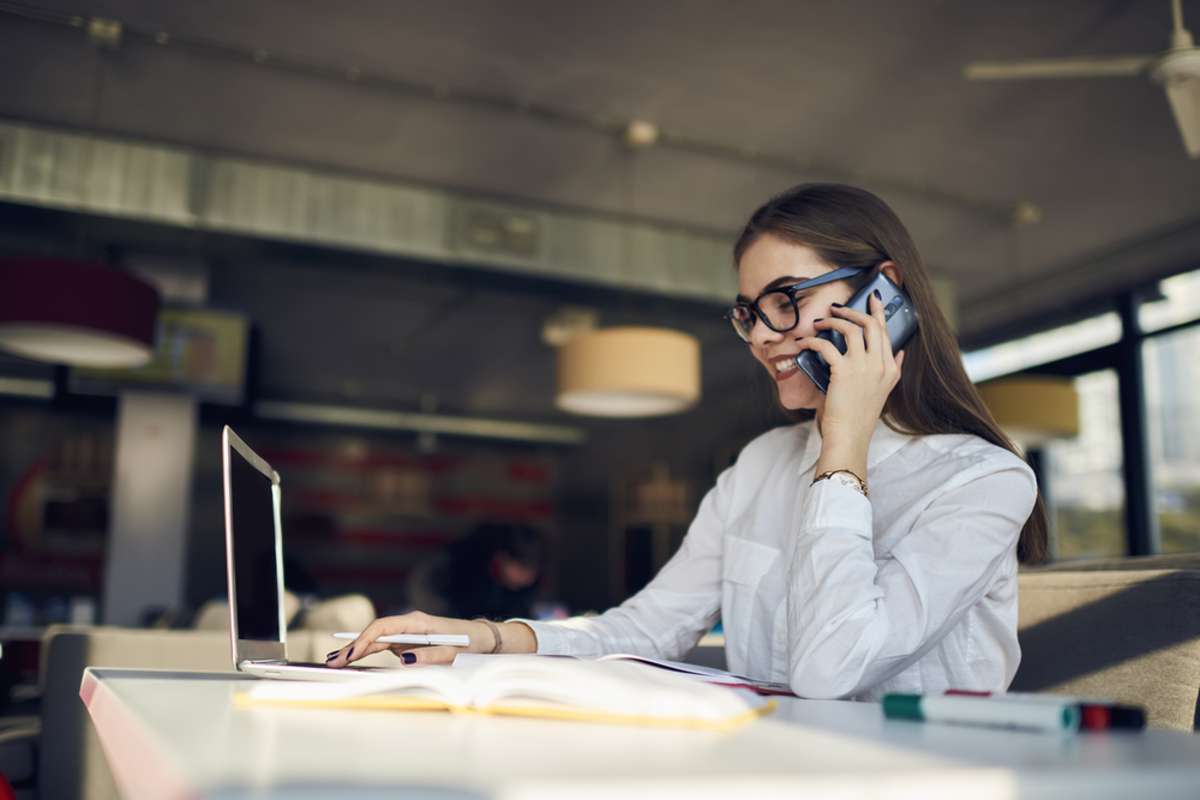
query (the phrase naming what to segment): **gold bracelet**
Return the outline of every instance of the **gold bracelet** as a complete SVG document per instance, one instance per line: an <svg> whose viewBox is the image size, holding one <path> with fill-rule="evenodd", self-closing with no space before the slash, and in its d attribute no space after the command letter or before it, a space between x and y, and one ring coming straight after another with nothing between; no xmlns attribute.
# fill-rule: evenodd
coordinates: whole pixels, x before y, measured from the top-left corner
<svg viewBox="0 0 1200 800"><path fill-rule="evenodd" d="M492 649L488 654L495 654L500 653L502 646L502 638L498 627L491 621L481 617L475 620L484 624L490 629L494 639L494 645Z"/></svg>
<svg viewBox="0 0 1200 800"><path fill-rule="evenodd" d="M860 492L865 497L869 497L868 487L865 481L851 470L845 469L837 469L825 472L813 479L812 484L813 485L822 480L826 480L838 475L844 475L849 477L840 479L836 482Z"/></svg>

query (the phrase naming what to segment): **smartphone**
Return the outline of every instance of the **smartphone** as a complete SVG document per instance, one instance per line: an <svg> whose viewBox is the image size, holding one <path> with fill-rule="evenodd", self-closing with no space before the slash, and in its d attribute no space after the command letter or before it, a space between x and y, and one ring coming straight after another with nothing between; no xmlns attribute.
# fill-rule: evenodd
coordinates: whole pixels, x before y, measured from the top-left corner
<svg viewBox="0 0 1200 800"><path fill-rule="evenodd" d="M465 647L469 645L469 637L465 635L435 634L428 635L406 634L382 635L374 641L381 643L394 644L429 645L448 645ZM361 633L345 632L338 632L333 634L334 638L348 640L356 639Z"/></svg>
<svg viewBox="0 0 1200 800"><path fill-rule="evenodd" d="M851 298L846 307L865 313L869 313L868 299L875 290L880 292L886 319L886 330L894 352L899 352L917 330L918 324L918 315L910 299L904 290L891 281L883 271L877 271L874 277ZM816 351L807 350L798 355L796 361L798 366L823 393L827 392L830 376L829 366ZM844 354L847 348L843 334L832 330L822 330L816 335L831 342Z"/></svg>

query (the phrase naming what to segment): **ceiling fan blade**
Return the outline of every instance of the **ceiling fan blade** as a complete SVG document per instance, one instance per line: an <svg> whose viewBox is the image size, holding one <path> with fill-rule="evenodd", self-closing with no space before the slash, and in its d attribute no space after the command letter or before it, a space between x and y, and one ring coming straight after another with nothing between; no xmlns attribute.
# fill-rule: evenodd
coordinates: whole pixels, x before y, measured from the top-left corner
<svg viewBox="0 0 1200 800"><path fill-rule="evenodd" d="M974 62L964 67L963 76L970 80L1048 79L1067 78L1118 77L1134 77L1146 73L1159 57L1153 55L1131 55L1125 56L1037 59L1003 62Z"/></svg>
<svg viewBox="0 0 1200 800"><path fill-rule="evenodd" d="M1200 158L1200 77L1166 82L1165 87L1170 105L1186 149L1190 158Z"/></svg>

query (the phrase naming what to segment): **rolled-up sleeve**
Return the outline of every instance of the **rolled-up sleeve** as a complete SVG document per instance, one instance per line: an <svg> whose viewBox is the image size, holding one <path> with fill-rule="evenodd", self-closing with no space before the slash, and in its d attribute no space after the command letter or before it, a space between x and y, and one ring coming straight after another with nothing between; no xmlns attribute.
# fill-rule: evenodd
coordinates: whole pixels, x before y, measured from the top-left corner
<svg viewBox="0 0 1200 800"><path fill-rule="evenodd" d="M825 480L813 485L806 496L789 560L787 609L789 682L794 692L807 698L849 697L890 677L918 659L956 624L962 615L986 593L996 573L1014 548L1036 500L1036 486L1031 469L1014 457L979 474L972 474L938 495L917 516L910 533L877 561L872 536L872 510L870 500L854 490Z"/></svg>
<svg viewBox="0 0 1200 800"><path fill-rule="evenodd" d="M593 617L575 617L567 620L550 622L520 620L531 627L537 636L538 654L563 654L590 656L621 652L666 659L677 659L689 652L716 621L720 610L722 539L725 513L733 487L735 466L720 474L715 486L706 495L679 549L647 586L619 606Z"/></svg>

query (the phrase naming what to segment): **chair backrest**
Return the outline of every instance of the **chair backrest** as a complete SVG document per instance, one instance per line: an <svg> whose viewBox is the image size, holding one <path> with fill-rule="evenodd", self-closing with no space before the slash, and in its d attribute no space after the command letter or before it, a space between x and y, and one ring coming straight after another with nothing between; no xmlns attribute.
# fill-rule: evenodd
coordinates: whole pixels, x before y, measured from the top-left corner
<svg viewBox="0 0 1200 800"><path fill-rule="evenodd" d="M88 666L141 667L211 671L233 671L228 633L156 630L137 630L109 627L51 626L43 637L42 654L42 734L40 745L38 786L40 798L93 799L119 797L100 744L79 694L83 669Z"/></svg>
<svg viewBox="0 0 1200 800"><path fill-rule="evenodd" d="M1047 565L1038 566L1030 569L1030 573L1073 571L1118 571L1141 570L1200 570L1200 552L1179 553L1124 557L1112 557L1057 561Z"/></svg>
<svg viewBox="0 0 1200 800"><path fill-rule="evenodd" d="M1150 725L1187 730L1200 728L1200 571L1164 569L1075 570L1030 570L1019 575L1019 637L1023 657L1011 689L1015 691L1042 691L1113 699L1145 706Z"/></svg>

